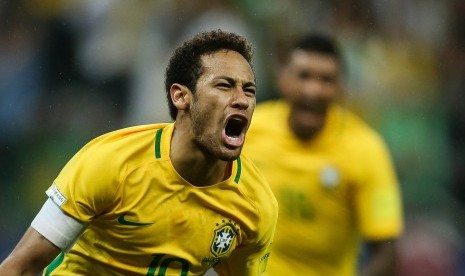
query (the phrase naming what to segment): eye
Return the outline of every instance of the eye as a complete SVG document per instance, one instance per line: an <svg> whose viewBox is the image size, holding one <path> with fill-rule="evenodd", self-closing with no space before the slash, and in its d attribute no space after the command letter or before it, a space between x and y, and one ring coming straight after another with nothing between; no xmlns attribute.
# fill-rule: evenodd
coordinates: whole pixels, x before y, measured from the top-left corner
<svg viewBox="0 0 465 276"><path fill-rule="evenodd" d="M242 89L244 90L243 91L246 93L255 95L256 93L256 88L254 87L246 87Z"/></svg>
<svg viewBox="0 0 465 276"><path fill-rule="evenodd" d="M297 78L302 80L306 80L311 78L312 76L310 72L306 71L299 71L297 74Z"/></svg>
<svg viewBox="0 0 465 276"><path fill-rule="evenodd" d="M225 90L231 88L231 85L229 83L223 82L222 83L218 83L216 86L217 88Z"/></svg>
<svg viewBox="0 0 465 276"><path fill-rule="evenodd" d="M325 83L333 83L335 82L335 78L331 76L323 76L319 79Z"/></svg>

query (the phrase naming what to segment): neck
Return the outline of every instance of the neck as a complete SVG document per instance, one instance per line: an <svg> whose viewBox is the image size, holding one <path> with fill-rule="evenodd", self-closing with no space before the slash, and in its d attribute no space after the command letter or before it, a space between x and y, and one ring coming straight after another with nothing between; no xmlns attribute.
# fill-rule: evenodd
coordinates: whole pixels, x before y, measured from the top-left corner
<svg viewBox="0 0 465 276"><path fill-rule="evenodd" d="M304 127L297 124L293 121L291 117L289 117L288 120L288 125L291 131L295 136L296 138L302 142L308 142L314 139L321 131L323 127L321 126L316 126L312 127L306 126Z"/></svg>
<svg viewBox="0 0 465 276"><path fill-rule="evenodd" d="M175 127L171 141L170 154L170 158L173 166L179 175L194 186L208 186L216 184L225 180L231 175L232 162L224 161L207 155L198 148L192 137L192 134L187 133L181 129Z"/></svg>

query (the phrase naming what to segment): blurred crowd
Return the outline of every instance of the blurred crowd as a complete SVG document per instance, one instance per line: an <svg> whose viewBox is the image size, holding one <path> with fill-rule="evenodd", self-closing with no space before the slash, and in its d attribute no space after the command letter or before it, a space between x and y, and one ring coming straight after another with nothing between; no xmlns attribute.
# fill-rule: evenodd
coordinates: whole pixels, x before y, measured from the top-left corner
<svg viewBox="0 0 465 276"><path fill-rule="evenodd" d="M343 51L347 70L348 104L384 136L392 153L401 184L406 218L406 230L400 246L402 275L459 275L465 273L465 168L465 56L465 2L458 0L396 0L392 1L370 0L197 0L128 0L124 1L104 0L1 0L0 5L0 206L2 217L0 224L0 259L4 258L18 240L44 201L46 189L70 157L90 139L109 131L128 126L169 120L163 88L164 69L175 46L198 31L218 28L243 34L256 45L257 101L263 101L277 96L274 77L276 65L291 42L301 35L311 31L328 32L337 38Z"/></svg>

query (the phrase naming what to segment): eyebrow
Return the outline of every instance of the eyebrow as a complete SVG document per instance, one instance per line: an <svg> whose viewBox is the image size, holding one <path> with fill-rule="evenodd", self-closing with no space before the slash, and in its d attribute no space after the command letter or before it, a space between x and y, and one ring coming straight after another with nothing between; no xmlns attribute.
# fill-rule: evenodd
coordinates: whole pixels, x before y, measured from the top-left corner
<svg viewBox="0 0 465 276"><path fill-rule="evenodd" d="M218 79L223 79L225 80L232 85L237 83L238 82L234 79L230 77L224 76L219 76ZM256 86L255 82L251 81L250 81L243 83L243 87L249 87L251 86L256 87Z"/></svg>

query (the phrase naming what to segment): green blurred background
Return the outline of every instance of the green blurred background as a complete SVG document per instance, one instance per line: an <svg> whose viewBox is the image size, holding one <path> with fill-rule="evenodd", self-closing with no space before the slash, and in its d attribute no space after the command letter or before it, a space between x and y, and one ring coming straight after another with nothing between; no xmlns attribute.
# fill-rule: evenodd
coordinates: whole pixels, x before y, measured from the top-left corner
<svg viewBox="0 0 465 276"><path fill-rule="evenodd" d="M169 121L163 88L163 73L171 52L178 44L198 31L218 28L246 35L256 46L255 66L258 80L258 102L277 97L274 73L280 58L294 39L310 31L329 32L339 41L346 63L347 103L383 135L392 153L401 185L405 209L406 231L399 246L405 275L465 275L465 261L463 257L465 182L465 1L455 0L341 0L327 1L305 0L160 0L156 1L70 0L1 0L0 5L0 191L0 259L4 258L17 242L46 198L44 192L70 157L89 140L108 131L131 125Z"/></svg>

